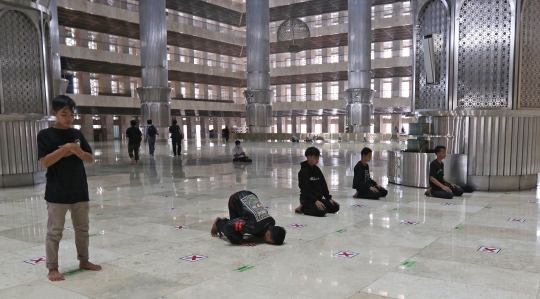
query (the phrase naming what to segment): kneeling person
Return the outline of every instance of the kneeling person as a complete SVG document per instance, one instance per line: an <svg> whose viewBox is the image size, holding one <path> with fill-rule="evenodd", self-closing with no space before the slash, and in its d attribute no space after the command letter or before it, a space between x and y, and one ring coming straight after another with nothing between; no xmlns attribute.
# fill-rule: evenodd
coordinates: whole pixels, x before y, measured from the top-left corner
<svg viewBox="0 0 540 299"><path fill-rule="evenodd" d="M381 197L385 197L388 193L386 189L379 185L372 179L371 179L368 162L370 162L372 157L372 150L366 147L361 150L361 159L354 168L353 188L357 191L354 197L357 198L372 199L376 200Z"/></svg>
<svg viewBox="0 0 540 299"><path fill-rule="evenodd" d="M233 149L233 153L234 159L233 157L233 162L252 162L252 160L248 157L240 144L240 141L236 139L235 144L236 145L235 148Z"/></svg>
<svg viewBox="0 0 540 299"><path fill-rule="evenodd" d="M307 160L301 163L301 169L298 174L298 179L300 191L300 205L295 210L296 213L301 213L308 215L322 217L329 213L334 213L338 212L340 206L338 202L334 201L329 193L328 187L321 169L317 166L321 152L315 147L311 147L305 150L305 154Z"/></svg>
<svg viewBox="0 0 540 299"><path fill-rule="evenodd" d="M267 243L275 245L282 245L287 231L283 227L275 226L275 220L269 215L267 210L264 208L255 194L249 191L243 190L232 195L229 199L228 206L230 219L217 217L215 220L211 230L211 235L215 237L223 235L233 244L241 244L247 246L254 246L257 244L250 242L246 242L242 234L248 234L259 237L263 237Z"/></svg>
<svg viewBox="0 0 540 299"><path fill-rule="evenodd" d="M430 163L430 168L429 181L431 188L431 196L440 198L451 199L455 196L460 196L463 194L463 190L458 186L449 182L444 179L444 165L442 160L446 158L446 148L443 146L437 146L435 149L435 153L438 158ZM427 191L425 195L429 195Z"/></svg>

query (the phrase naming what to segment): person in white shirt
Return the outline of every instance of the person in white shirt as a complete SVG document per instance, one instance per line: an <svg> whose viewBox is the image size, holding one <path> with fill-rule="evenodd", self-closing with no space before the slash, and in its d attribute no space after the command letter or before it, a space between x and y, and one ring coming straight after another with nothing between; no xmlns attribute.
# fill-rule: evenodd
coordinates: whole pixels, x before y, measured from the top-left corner
<svg viewBox="0 0 540 299"><path fill-rule="evenodd" d="M236 145L233 150L233 156L234 154L233 162L250 162L252 161L246 154L240 144L240 142L241 141L237 140L235 142Z"/></svg>

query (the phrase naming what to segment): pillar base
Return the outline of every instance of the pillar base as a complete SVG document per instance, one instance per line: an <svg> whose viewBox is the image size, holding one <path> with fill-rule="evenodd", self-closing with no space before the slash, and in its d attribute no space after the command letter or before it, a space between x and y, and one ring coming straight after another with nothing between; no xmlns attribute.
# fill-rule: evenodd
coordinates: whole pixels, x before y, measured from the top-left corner
<svg viewBox="0 0 540 299"><path fill-rule="evenodd" d="M58 79L53 79L53 92L55 97L59 95L65 95L67 90L68 84L69 86L69 81L65 79L61 78L56 78Z"/></svg>
<svg viewBox="0 0 540 299"><path fill-rule="evenodd" d="M268 90L247 90L243 92L246 99L246 123L249 129L249 133L270 133L273 124L272 97L272 91Z"/></svg>
<svg viewBox="0 0 540 299"><path fill-rule="evenodd" d="M516 191L531 190L537 188L539 179L538 173L533 175L526 175L504 176L468 176L467 180L469 185L475 190L482 191Z"/></svg>
<svg viewBox="0 0 540 299"><path fill-rule="evenodd" d="M170 126L171 118L170 97L172 89L168 87L139 87L137 91L141 100L141 125L146 126L147 119L151 119L154 125L158 130L159 134L155 140L159 141L169 140L168 127Z"/></svg>
<svg viewBox="0 0 540 299"><path fill-rule="evenodd" d="M347 116L347 125L349 129L349 133L373 133L373 126L371 122L371 118L373 114L373 106L372 102L373 98L373 92L371 89L357 88L354 88L343 91L341 95L347 102L346 114Z"/></svg>

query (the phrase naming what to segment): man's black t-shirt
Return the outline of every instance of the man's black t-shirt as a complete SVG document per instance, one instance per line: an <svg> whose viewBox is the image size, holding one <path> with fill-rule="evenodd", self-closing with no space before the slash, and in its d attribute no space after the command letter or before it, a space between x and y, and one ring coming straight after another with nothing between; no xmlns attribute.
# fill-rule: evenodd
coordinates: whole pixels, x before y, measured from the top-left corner
<svg viewBox="0 0 540 299"><path fill-rule="evenodd" d="M52 203L67 204L73 204L79 202L89 201L89 195L87 178L83 162L80 158L75 155L62 158L54 164L47 168L46 179L47 177L45 196L45 200ZM38 150L38 160L52 153L64 144L80 141L80 146L83 151L92 154L92 149L80 131L75 129L56 129L51 127L40 131L37 136Z"/></svg>
<svg viewBox="0 0 540 299"><path fill-rule="evenodd" d="M175 139L180 139L180 127L177 125L171 125L169 128L169 133L171 133L171 139L177 140Z"/></svg>
<svg viewBox="0 0 540 299"><path fill-rule="evenodd" d="M441 184L444 184L444 166L443 162L439 163L436 159L430 163L430 171L429 176L431 177L432 176L436 178ZM436 185L430 180L430 186L434 188L441 188Z"/></svg>
<svg viewBox="0 0 540 299"><path fill-rule="evenodd" d="M126 136L128 137L129 141L128 140L128 145L131 145L140 144L142 140L142 132L136 127L131 127L126 130Z"/></svg>

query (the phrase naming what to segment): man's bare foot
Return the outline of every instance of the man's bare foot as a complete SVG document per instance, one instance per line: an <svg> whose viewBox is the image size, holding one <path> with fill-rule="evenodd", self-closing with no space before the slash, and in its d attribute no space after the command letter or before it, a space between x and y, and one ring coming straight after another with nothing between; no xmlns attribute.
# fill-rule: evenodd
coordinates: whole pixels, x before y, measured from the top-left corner
<svg viewBox="0 0 540 299"><path fill-rule="evenodd" d="M221 237L222 235L220 231L219 233L219 231L216 224L219 219L222 219L219 217L217 217L214 222L211 229L211 236L214 237L219 237L217 236Z"/></svg>
<svg viewBox="0 0 540 299"><path fill-rule="evenodd" d="M354 198L358 198L358 192L356 192L353 196Z"/></svg>
<svg viewBox="0 0 540 299"><path fill-rule="evenodd" d="M88 261L80 261L79 268L79 269L83 269L93 271L98 271L102 270L102 267L100 265L96 265Z"/></svg>
<svg viewBox="0 0 540 299"><path fill-rule="evenodd" d="M429 197L430 195L431 197L431 188L430 188L426 190L424 194L424 195Z"/></svg>
<svg viewBox="0 0 540 299"><path fill-rule="evenodd" d="M61 281L65 280L64 276L57 270L59 269L49 269L49 272L47 276L50 281Z"/></svg>
<svg viewBox="0 0 540 299"><path fill-rule="evenodd" d="M302 205L299 205L294 211L296 212L294 213L302 214L301 207L302 209Z"/></svg>

